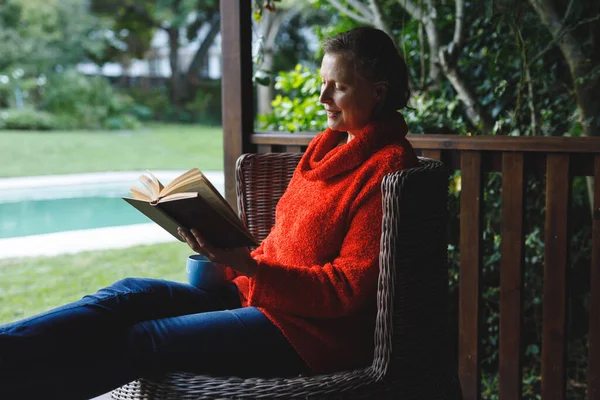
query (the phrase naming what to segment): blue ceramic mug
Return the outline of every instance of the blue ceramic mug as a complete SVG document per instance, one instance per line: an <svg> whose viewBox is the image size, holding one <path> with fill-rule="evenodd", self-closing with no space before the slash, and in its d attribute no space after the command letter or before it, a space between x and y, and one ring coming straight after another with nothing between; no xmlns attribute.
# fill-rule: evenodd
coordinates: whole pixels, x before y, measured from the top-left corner
<svg viewBox="0 0 600 400"><path fill-rule="evenodd" d="M188 281L190 285L203 289L208 289L226 283L226 273L225 268L221 265L213 262L201 254L195 254L188 257L186 264L186 272Z"/></svg>

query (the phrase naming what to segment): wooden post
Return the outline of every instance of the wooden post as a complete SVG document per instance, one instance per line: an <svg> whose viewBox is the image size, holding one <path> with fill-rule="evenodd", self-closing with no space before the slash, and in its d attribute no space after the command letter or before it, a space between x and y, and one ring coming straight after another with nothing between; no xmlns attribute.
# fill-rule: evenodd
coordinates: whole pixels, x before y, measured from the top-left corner
<svg viewBox="0 0 600 400"><path fill-rule="evenodd" d="M254 110L252 72L252 28L251 24L252 2L247 0L225 0L220 2L222 50L222 103L224 155L225 197L232 207L237 210L235 183L235 164L238 157L242 154L248 152L255 152L250 142L254 124Z"/></svg>
<svg viewBox="0 0 600 400"><path fill-rule="evenodd" d="M522 334L523 321L524 241L523 229L524 215L524 192L525 188L524 173L524 152L507 152L502 155L502 232L501 253L500 288L499 375L499 400L522 400L522 359L523 351L521 338Z"/></svg>
<svg viewBox="0 0 600 400"><path fill-rule="evenodd" d="M481 289L480 283L482 264L482 238L483 178L481 164L481 151L465 151L461 157L461 168L462 174L461 181L460 216L460 272L459 295L459 375L464 398L468 399L479 400L481 396L480 384L481 380L480 360L481 356L480 347Z"/></svg>
<svg viewBox="0 0 600 400"><path fill-rule="evenodd" d="M595 155L594 178L594 204L592 216L592 225L593 229L592 244L592 259L590 279L589 316L589 322L588 345L589 351L588 374L588 400L596 400L600 399L600 154Z"/></svg>
<svg viewBox="0 0 600 400"><path fill-rule="evenodd" d="M541 388L543 400L566 400L566 368L567 354L566 309L567 305L566 286L569 236L568 227L568 218L571 189L570 181L569 154L556 153L547 155L546 208L545 229L543 299L542 356L542 379Z"/></svg>

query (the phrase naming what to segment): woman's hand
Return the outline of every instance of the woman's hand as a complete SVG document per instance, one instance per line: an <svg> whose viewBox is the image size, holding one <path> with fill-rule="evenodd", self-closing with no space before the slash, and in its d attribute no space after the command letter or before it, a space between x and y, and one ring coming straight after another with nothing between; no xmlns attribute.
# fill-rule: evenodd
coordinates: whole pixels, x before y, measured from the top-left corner
<svg viewBox="0 0 600 400"><path fill-rule="evenodd" d="M258 266L256 261L252 257L247 247L240 247L229 249L218 248L209 244L199 233L195 228L190 231L178 228L178 233L186 242L192 250L205 256L210 260L216 263L225 265L230 267L244 275L251 277L255 274Z"/></svg>

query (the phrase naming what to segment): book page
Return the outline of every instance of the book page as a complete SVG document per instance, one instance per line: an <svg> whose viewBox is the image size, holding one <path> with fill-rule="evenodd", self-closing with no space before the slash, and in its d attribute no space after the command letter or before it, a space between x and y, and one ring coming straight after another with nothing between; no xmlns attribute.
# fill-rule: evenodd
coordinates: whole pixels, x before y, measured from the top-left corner
<svg viewBox="0 0 600 400"><path fill-rule="evenodd" d="M135 185L130 187L130 193L134 198L151 202L158 200L160 192L163 187L162 183L149 171L139 177L139 180L143 187L135 186Z"/></svg>
<svg viewBox="0 0 600 400"><path fill-rule="evenodd" d="M181 199L193 197L197 197L199 193L195 192L187 192L183 193L174 193L167 196L161 198L160 201L161 202L171 201Z"/></svg>
<svg viewBox="0 0 600 400"><path fill-rule="evenodd" d="M129 190L130 195L135 199L150 202L153 200L151 196L151 194L149 194L144 190L135 186L131 186Z"/></svg>
<svg viewBox="0 0 600 400"><path fill-rule="evenodd" d="M198 182L202 180L202 176L200 172L197 168L194 168L177 177L172 181L165 187L159 193L160 197L165 197L171 194L176 193L187 192L191 192L190 188Z"/></svg>
<svg viewBox="0 0 600 400"><path fill-rule="evenodd" d="M156 197L158 197L160 193L164 188L164 186L152 172L148 170L146 170L146 172L151 179L152 183L153 190L156 192Z"/></svg>

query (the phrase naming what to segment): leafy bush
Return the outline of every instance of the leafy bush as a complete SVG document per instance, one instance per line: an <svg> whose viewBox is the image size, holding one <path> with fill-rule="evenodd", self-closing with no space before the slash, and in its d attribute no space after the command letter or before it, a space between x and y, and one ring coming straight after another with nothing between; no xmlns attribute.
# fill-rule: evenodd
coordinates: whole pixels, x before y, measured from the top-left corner
<svg viewBox="0 0 600 400"><path fill-rule="evenodd" d="M125 89L126 93L134 99L135 103L143 107L148 110L148 114L147 118L151 120L163 120L166 112L170 105L168 89L165 87L160 87L142 88L136 87L134 88Z"/></svg>
<svg viewBox="0 0 600 400"><path fill-rule="evenodd" d="M280 72L276 78L275 88L284 94L278 94L272 103L273 111L268 114L258 116L259 129L281 131L322 131L326 126L326 113L324 109L318 102L320 88L319 73L301 65L297 65L294 70L287 72Z"/></svg>
<svg viewBox="0 0 600 400"><path fill-rule="evenodd" d="M134 129L140 124L133 111L139 112L139 106L134 107L134 103L131 97L118 93L107 80L101 77L91 77L81 74L74 70L70 70L55 74L49 78L47 86L42 96L42 108L56 116L61 128L98 129Z"/></svg>
<svg viewBox="0 0 600 400"><path fill-rule="evenodd" d="M59 123L53 115L43 111L36 110L32 108L23 108L21 109L6 109L0 111L0 129L19 130L48 130L55 129Z"/></svg>
<svg viewBox="0 0 600 400"><path fill-rule="evenodd" d="M221 83L217 80L204 80L197 83L193 89L195 93L192 100L179 107L172 105L169 98L169 91L167 87L136 87L127 89L127 93L132 97L137 105L145 108L144 114L137 117L143 120L153 120L173 122L213 124L217 125L221 123Z"/></svg>
<svg viewBox="0 0 600 400"><path fill-rule="evenodd" d="M467 124L463 117L462 107L457 97L442 92L432 95L426 92L414 92L409 103L409 109L402 111L410 128L410 133L435 133L458 134L465 134L467 129Z"/></svg>
<svg viewBox="0 0 600 400"><path fill-rule="evenodd" d="M192 113L194 122L199 122L207 124L221 124L222 119L221 102L221 85L219 81L214 84L206 84L197 88L195 95L194 100L186 104L186 109Z"/></svg>
<svg viewBox="0 0 600 400"><path fill-rule="evenodd" d="M326 113L318 101L320 91L319 70L313 70L298 64L293 71L280 72L276 78L275 89L279 91L271 104L273 108L271 113L257 116L259 129L277 131L322 131L326 126ZM409 104L410 108L403 113L413 133L447 133L462 134L466 133L466 123L463 118L462 108L457 98L449 93L439 93L435 96L429 96L424 91L413 95Z"/></svg>

